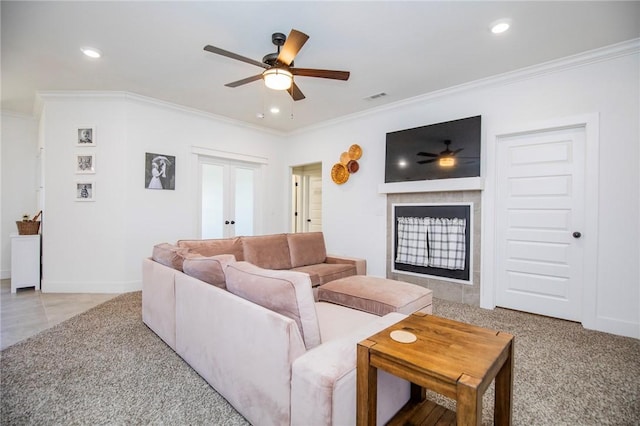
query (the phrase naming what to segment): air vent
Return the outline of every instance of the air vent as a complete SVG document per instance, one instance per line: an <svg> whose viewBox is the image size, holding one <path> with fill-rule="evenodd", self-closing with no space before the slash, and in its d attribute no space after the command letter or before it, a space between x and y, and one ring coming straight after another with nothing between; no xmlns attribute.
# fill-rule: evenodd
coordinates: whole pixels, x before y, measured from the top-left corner
<svg viewBox="0 0 640 426"><path fill-rule="evenodd" d="M384 92L381 92L364 98L366 100L372 100L377 99L388 95Z"/></svg>

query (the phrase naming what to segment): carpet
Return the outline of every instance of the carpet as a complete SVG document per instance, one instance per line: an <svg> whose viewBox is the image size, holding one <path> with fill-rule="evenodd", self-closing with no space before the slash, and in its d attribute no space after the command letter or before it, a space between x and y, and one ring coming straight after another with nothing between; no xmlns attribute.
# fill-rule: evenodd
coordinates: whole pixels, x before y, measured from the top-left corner
<svg viewBox="0 0 640 426"><path fill-rule="evenodd" d="M151 331L141 321L141 292L122 295L0 352L1 424L93 424L247 425L246 420ZM516 425L640 425L640 340L586 330L579 324L502 309L490 311L467 305L434 299L434 314L514 334L516 338L515 350L513 421ZM493 384L484 396L483 423L492 424ZM454 402L429 392L429 397L454 410Z"/></svg>

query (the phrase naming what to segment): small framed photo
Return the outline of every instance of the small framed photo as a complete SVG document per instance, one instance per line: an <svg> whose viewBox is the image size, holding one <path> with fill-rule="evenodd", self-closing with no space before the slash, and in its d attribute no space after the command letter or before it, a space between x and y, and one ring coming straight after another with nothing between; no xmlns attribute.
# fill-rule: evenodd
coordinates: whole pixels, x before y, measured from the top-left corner
<svg viewBox="0 0 640 426"><path fill-rule="evenodd" d="M95 183L92 181L76 181L75 198L76 201L85 201L83 202L91 201L95 201Z"/></svg>
<svg viewBox="0 0 640 426"><path fill-rule="evenodd" d="M145 153L145 188L150 189L171 190L175 190L176 168L176 157L171 155L152 153Z"/></svg>
<svg viewBox="0 0 640 426"><path fill-rule="evenodd" d="M78 126L77 131L77 146L96 146L96 130L95 126Z"/></svg>
<svg viewBox="0 0 640 426"><path fill-rule="evenodd" d="M76 174L95 174L95 154L76 154Z"/></svg>

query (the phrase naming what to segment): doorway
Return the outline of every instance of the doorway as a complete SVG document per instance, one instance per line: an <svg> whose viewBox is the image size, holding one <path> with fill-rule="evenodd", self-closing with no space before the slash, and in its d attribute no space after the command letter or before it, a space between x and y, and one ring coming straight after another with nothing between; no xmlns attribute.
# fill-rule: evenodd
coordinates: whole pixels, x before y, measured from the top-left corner
<svg viewBox="0 0 640 426"><path fill-rule="evenodd" d="M292 168L292 218L291 229L293 233L306 232L317 232L322 231L322 163L314 163Z"/></svg>

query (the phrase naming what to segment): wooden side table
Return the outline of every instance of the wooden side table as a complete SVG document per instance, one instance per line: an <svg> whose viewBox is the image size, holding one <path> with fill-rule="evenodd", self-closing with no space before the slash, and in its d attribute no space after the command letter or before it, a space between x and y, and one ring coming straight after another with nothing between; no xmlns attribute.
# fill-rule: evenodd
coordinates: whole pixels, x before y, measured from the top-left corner
<svg viewBox="0 0 640 426"><path fill-rule="evenodd" d="M461 425L480 425L482 420L482 396L495 377L495 396L494 425L511 425L513 368L513 335L418 312L359 343L357 347L357 422L359 426L376 425L377 383L377 368L381 369L412 382L411 399L388 424L426 424L445 423ZM443 409L425 398L426 388L456 400L456 413ZM390 338L390 333L396 330L403 330L414 334L418 339L412 343L400 343Z"/></svg>

